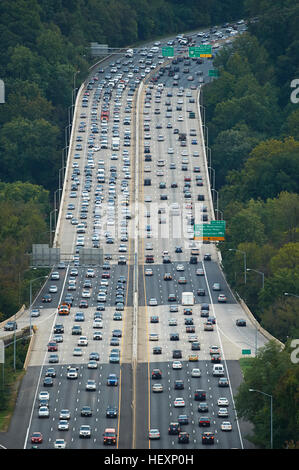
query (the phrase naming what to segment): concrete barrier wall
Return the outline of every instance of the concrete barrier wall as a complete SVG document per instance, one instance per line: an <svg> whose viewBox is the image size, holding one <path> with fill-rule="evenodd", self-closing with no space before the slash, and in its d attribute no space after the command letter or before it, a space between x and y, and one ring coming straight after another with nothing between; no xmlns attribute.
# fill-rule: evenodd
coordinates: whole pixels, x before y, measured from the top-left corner
<svg viewBox="0 0 299 470"><path fill-rule="evenodd" d="M19 319L23 314L25 310L25 304L23 304L19 311L15 314L9 318L4 320L4 321L0 323L0 328L3 328L7 322L11 321L15 321Z"/></svg>

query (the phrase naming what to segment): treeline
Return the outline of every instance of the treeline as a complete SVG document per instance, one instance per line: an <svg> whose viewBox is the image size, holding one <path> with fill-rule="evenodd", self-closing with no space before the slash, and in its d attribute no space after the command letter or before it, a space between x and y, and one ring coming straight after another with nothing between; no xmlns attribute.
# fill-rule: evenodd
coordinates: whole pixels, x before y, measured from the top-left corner
<svg viewBox="0 0 299 470"><path fill-rule="evenodd" d="M225 4L220 0L183 0L2 0L0 20L0 78L5 82L5 104L0 104L0 174L1 188L0 215L1 219L0 230L0 315L4 318L12 314L23 301L27 300L25 279L31 275L27 253L31 251L31 243L48 243L49 215L52 209L53 193L58 189L59 171L63 164L63 154L66 144L66 128L71 111L76 88L87 76L89 67L95 60L90 55L90 42L104 43L112 47L122 47L159 37L236 19L243 16L243 1L229 0Z"/></svg>
<svg viewBox="0 0 299 470"><path fill-rule="evenodd" d="M299 337L299 165L299 105L291 100L291 81L299 77L297 18L299 14L299 2L286 0L262 2L247 0L247 17L256 18L249 26L247 32L219 52L214 62L220 73L219 78L206 86L203 93L211 152L211 164L215 171L219 203L218 217L223 217L227 223L226 241L220 245L225 273L233 289L243 298L263 327L287 345L283 352L271 344L261 351L246 374L236 399L237 413L254 424L254 433L248 438L260 447L270 447L270 400L261 394L249 392L249 388L258 389L273 396L274 447L298 447L298 415L296 408L299 387L298 364L291 361L291 340Z"/></svg>

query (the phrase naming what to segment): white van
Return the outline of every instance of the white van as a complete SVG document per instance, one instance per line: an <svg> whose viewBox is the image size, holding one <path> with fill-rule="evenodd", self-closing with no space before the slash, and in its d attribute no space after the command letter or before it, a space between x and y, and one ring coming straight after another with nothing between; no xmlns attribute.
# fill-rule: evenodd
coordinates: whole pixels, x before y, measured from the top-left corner
<svg viewBox="0 0 299 470"><path fill-rule="evenodd" d="M222 364L214 364L213 367L213 376L224 376L224 368Z"/></svg>

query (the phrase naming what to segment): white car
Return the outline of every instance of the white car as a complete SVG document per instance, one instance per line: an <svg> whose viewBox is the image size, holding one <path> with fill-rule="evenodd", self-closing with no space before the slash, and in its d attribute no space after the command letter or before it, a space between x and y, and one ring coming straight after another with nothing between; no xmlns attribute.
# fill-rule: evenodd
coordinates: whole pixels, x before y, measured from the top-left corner
<svg viewBox="0 0 299 470"><path fill-rule="evenodd" d="M58 424L58 430L68 430L69 428L69 422L66 420L60 420Z"/></svg>
<svg viewBox="0 0 299 470"><path fill-rule="evenodd" d="M179 361L173 361L172 366L173 369L182 369L182 363Z"/></svg>
<svg viewBox="0 0 299 470"><path fill-rule="evenodd" d="M54 448L58 449L59 448L64 448L62 449L66 448L66 443L64 439L56 439L54 442Z"/></svg>
<svg viewBox="0 0 299 470"><path fill-rule="evenodd" d="M88 363L88 369L94 369L98 368L98 365L96 361L94 360L90 360Z"/></svg>
<svg viewBox="0 0 299 470"><path fill-rule="evenodd" d="M62 420L69 420L71 415L70 416L70 411L68 409L64 409L60 411L59 415L59 419Z"/></svg>
<svg viewBox="0 0 299 470"><path fill-rule="evenodd" d="M179 264L179 265L176 266L176 270L179 271L184 271L185 269L184 265Z"/></svg>
<svg viewBox="0 0 299 470"><path fill-rule="evenodd" d="M177 320L175 319L169 319L168 324L170 326L177 326Z"/></svg>
<svg viewBox="0 0 299 470"><path fill-rule="evenodd" d="M185 402L183 398L176 398L174 402L174 407L183 407L185 406Z"/></svg>
<svg viewBox="0 0 299 470"><path fill-rule="evenodd" d="M92 391L96 390L96 384L95 380L89 379L86 384L86 390L90 390Z"/></svg>
<svg viewBox="0 0 299 470"><path fill-rule="evenodd" d="M49 416L49 408L46 406L42 406L39 408L38 415L39 418L46 417L48 418Z"/></svg>
<svg viewBox="0 0 299 470"><path fill-rule="evenodd" d="M159 429L150 429L149 434L149 439L160 439L160 433Z"/></svg>
<svg viewBox="0 0 299 470"><path fill-rule="evenodd" d="M48 391L40 391L39 396L39 400L49 400L50 396Z"/></svg>
<svg viewBox="0 0 299 470"><path fill-rule="evenodd" d="M81 295L83 299L84 298L90 298L91 294L89 290L83 290Z"/></svg>
<svg viewBox="0 0 299 470"><path fill-rule="evenodd" d="M201 373L200 369L196 368L193 368L191 374L192 377L201 377Z"/></svg>
<svg viewBox="0 0 299 470"><path fill-rule="evenodd" d="M229 403L228 399L224 397L220 397L217 402L218 406L228 406L229 404Z"/></svg>
<svg viewBox="0 0 299 470"><path fill-rule="evenodd" d="M152 306L157 306L158 304L157 299L155 298L151 298L149 301L149 305Z"/></svg>
<svg viewBox="0 0 299 470"><path fill-rule="evenodd" d="M83 353L81 348L77 347L75 347L73 351L73 356L82 356Z"/></svg>
<svg viewBox="0 0 299 470"><path fill-rule="evenodd" d="M224 431L231 431L232 429L232 424L228 421L223 421L221 425L221 430Z"/></svg>
<svg viewBox="0 0 299 470"><path fill-rule="evenodd" d="M49 293L57 293L58 289L56 285L51 285L49 288Z"/></svg>
<svg viewBox="0 0 299 470"><path fill-rule="evenodd" d="M100 320L94 320L93 324L93 328L101 328L99 329L103 328L103 322Z"/></svg>
<svg viewBox="0 0 299 470"><path fill-rule="evenodd" d="M158 341L159 339L159 335L157 334L151 333L153 334L149 334L149 341Z"/></svg>
<svg viewBox="0 0 299 470"><path fill-rule="evenodd" d="M154 384L152 388L152 391L155 392L163 392L163 385L161 384Z"/></svg>
<svg viewBox="0 0 299 470"><path fill-rule="evenodd" d="M88 344L88 340L86 336L80 336L80 337L77 344L79 345L77 346L87 346Z"/></svg>
<svg viewBox="0 0 299 470"><path fill-rule="evenodd" d="M86 437L90 438L91 436L91 429L90 425L81 425L80 428L79 433L79 437L81 438Z"/></svg>
<svg viewBox="0 0 299 470"><path fill-rule="evenodd" d="M73 367L69 367L71 368L68 368L67 374L67 378L72 379L77 379L78 377L78 375L77 368Z"/></svg>
<svg viewBox="0 0 299 470"><path fill-rule="evenodd" d="M218 412L218 416L221 417L228 417L228 412L227 408L219 408Z"/></svg>

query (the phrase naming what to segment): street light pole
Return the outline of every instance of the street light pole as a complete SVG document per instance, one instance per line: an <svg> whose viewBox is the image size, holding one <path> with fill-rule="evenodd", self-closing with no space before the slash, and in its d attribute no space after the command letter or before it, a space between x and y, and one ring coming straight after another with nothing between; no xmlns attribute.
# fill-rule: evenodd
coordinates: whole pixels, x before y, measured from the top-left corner
<svg viewBox="0 0 299 470"><path fill-rule="evenodd" d="M261 275L262 277L262 289L264 289L264 273L250 268L247 268L248 273L249 271L253 271Z"/></svg>
<svg viewBox="0 0 299 470"><path fill-rule="evenodd" d="M33 282L34 282L40 279L46 278L49 276L40 276L40 277L30 280L30 298L29 303L30 301L29 309L30 321L29 334L31 337L31 332L32 328L31 323L32 323L31 318L32 320L32 286Z"/></svg>
<svg viewBox="0 0 299 470"><path fill-rule="evenodd" d="M299 298L299 295L298 295L291 293L285 292L284 295L287 296L292 296L296 298Z"/></svg>
<svg viewBox="0 0 299 470"><path fill-rule="evenodd" d="M246 286L247 279L247 275L246 258L246 252L238 249L231 249L233 248L229 249L229 251L234 251L242 253L244 258L244 283Z"/></svg>
<svg viewBox="0 0 299 470"><path fill-rule="evenodd" d="M259 390L253 389L249 389L250 392L256 392L264 395L270 398L270 448L273 449L273 399L272 395L266 393Z"/></svg>

